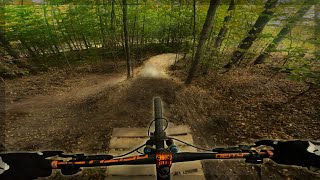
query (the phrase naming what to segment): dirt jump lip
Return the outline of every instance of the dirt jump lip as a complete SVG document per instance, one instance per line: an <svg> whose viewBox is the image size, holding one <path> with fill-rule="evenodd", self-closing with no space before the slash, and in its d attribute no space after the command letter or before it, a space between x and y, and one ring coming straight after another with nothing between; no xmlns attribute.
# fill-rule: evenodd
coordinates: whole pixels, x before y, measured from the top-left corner
<svg viewBox="0 0 320 180"><path fill-rule="evenodd" d="M182 58L182 56L178 54L168 53L166 54L162 54L155 56L151 57L148 61L147 60L144 64L141 68L142 69L138 69L137 77L160 78L169 78L170 75L167 72L169 67L175 63L178 60Z"/></svg>

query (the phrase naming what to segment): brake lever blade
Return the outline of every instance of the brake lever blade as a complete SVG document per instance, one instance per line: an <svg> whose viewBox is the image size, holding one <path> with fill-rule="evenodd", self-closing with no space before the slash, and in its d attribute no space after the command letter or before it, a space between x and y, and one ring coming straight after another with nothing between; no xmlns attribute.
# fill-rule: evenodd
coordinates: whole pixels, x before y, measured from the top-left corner
<svg viewBox="0 0 320 180"><path fill-rule="evenodd" d="M43 151L41 152L45 158L49 157L58 156L62 158L72 158L74 160L109 160L114 158L114 156L110 155L92 155L86 156L83 154L62 154L65 152L61 151Z"/></svg>
<svg viewBox="0 0 320 180"><path fill-rule="evenodd" d="M244 151L249 151L251 148L251 146L245 145L240 145L237 147L221 148L216 148L212 149L213 152L217 152L220 153L224 152L233 153L240 153Z"/></svg>
<svg viewBox="0 0 320 180"><path fill-rule="evenodd" d="M215 148L211 151L219 153L226 152L234 153L233 152L235 153L238 152L243 152L238 148Z"/></svg>
<svg viewBox="0 0 320 180"><path fill-rule="evenodd" d="M60 156L65 152L61 151L43 151L41 152L45 158L55 156Z"/></svg>
<svg viewBox="0 0 320 180"><path fill-rule="evenodd" d="M109 160L114 158L114 156L110 155L93 155L91 156L83 156L81 160Z"/></svg>
<svg viewBox="0 0 320 180"><path fill-rule="evenodd" d="M69 158L68 157L73 159L70 161L80 161L95 160L109 160L114 158L114 156L110 155L92 155L86 156L83 154L77 154L73 155L63 155L59 157Z"/></svg>

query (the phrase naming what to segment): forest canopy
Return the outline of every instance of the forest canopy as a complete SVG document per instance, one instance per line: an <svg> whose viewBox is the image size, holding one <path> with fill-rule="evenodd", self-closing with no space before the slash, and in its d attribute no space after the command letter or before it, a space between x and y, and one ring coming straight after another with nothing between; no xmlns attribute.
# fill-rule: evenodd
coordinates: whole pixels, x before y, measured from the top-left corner
<svg viewBox="0 0 320 180"><path fill-rule="evenodd" d="M68 64L73 60L83 59L84 55L118 58L130 50L126 56L136 62L145 53L149 51L161 52L174 52L184 54L185 63L190 67L205 74L214 69L221 70L263 63L273 57L279 57L275 62L280 71L289 73L291 79L307 81L313 83L319 83L319 73L317 67L319 63L319 0L313 0L262 0L258 1L252 0L175 0L89 0L74 1L70 0L3 0L1 8L0 41L0 53L2 57L15 59L24 58L35 59L43 63L48 59L53 58L55 63L59 64L63 63ZM214 12L211 19L206 23L211 5ZM197 53L199 53L199 65L190 62L197 61ZM124 48L127 40L128 49ZM124 29L128 30L125 36ZM123 28L126 21L127 27ZM191 56L191 61L186 58ZM204 28L208 28L205 33Z"/></svg>

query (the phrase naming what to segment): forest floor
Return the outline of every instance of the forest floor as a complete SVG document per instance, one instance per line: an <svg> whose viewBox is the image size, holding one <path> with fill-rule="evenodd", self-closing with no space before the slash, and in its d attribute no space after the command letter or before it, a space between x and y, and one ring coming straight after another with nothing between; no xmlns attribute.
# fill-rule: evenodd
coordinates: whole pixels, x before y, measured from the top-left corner
<svg viewBox="0 0 320 180"><path fill-rule="evenodd" d="M177 60L176 54L162 54L151 58L142 66L135 68L135 78L126 81L124 64L120 64L118 71L95 71L91 66L71 71L67 69L54 69L42 74L14 79L6 80L6 105L7 113L5 130L6 140L5 145L8 150L17 151L62 150L66 152L84 152L89 154L104 153L108 150L108 143L113 128L120 127L146 127L152 118L152 98L159 95L164 103L164 112L167 119L175 124L188 124L192 128L196 145L208 147L232 145L237 145L243 143L252 143L258 139L320 139L320 89L315 89L301 97L291 100L296 95L308 88L303 84L287 80L282 73L270 79L271 72L265 67L238 69L224 74L212 73L205 77L200 76L196 78L193 85L186 87L183 83L186 71L180 66L180 70L170 71L166 69ZM263 165L248 165L244 161L203 161L203 166L207 179L314 179L320 177L302 168L275 165L272 161L268 161ZM77 179L103 179L105 170L101 168L95 169L86 169L82 174L76 175ZM51 178L61 178L57 172ZM109 69L107 63L103 68Z"/></svg>

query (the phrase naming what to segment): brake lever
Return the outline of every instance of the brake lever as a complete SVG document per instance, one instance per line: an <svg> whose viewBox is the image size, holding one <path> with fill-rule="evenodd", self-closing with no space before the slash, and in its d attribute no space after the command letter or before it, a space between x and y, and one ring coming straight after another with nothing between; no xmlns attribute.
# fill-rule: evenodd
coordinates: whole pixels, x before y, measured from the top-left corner
<svg viewBox="0 0 320 180"><path fill-rule="evenodd" d="M246 158L245 162L247 163L256 164L261 164L263 163L263 159L264 159L263 155L259 154L256 150L252 150L254 151L250 151L250 155Z"/></svg>
<svg viewBox="0 0 320 180"><path fill-rule="evenodd" d="M62 168L61 169L61 173L64 175L72 175L77 173L81 171L82 171L80 167L72 162L80 161L84 161L99 160L109 160L114 158L114 156L110 155L96 155L86 156L83 154L74 154L70 155L60 154L59 157L66 158L73 158L67 162L71 162L71 163L67 165Z"/></svg>
<svg viewBox="0 0 320 180"><path fill-rule="evenodd" d="M251 154L247 157L246 156L245 162L248 163L255 164L259 164L263 163L263 156L258 153L257 152L257 151L253 149L251 149L255 147L256 146L240 145L238 147L220 148L215 148L211 151L218 153L242 153L247 152Z"/></svg>
<svg viewBox="0 0 320 180"><path fill-rule="evenodd" d="M216 148L212 149L213 152L222 153L240 153L244 151L250 151L251 147L252 146L244 145L240 145L237 147L221 148Z"/></svg>
<svg viewBox="0 0 320 180"><path fill-rule="evenodd" d="M261 164L263 163L263 159L266 158L265 156L259 153L259 152L263 151L267 152L267 153L269 157L269 158L273 155L272 151L268 150L266 150L258 149L256 148L260 146L254 145L252 146L251 146L249 151L250 153L250 155L246 158L245 162L247 163L256 164Z"/></svg>
<svg viewBox="0 0 320 180"><path fill-rule="evenodd" d="M43 157L48 158L46 157L59 156L59 157L65 152L61 151L43 151L41 152L43 156Z"/></svg>
<svg viewBox="0 0 320 180"><path fill-rule="evenodd" d="M62 154L65 152L61 151L43 151L41 152L45 158L50 157L57 156L63 158L72 158L71 162L72 161L87 160L109 160L114 158L114 156L110 155L92 155L86 156L83 154Z"/></svg>
<svg viewBox="0 0 320 180"><path fill-rule="evenodd" d="M77 155L76 160L80 160L84 161L89 160L109 160L114 158L114 156L110 155L97 155L85 156L82 154L78 156Z"/></svg>

